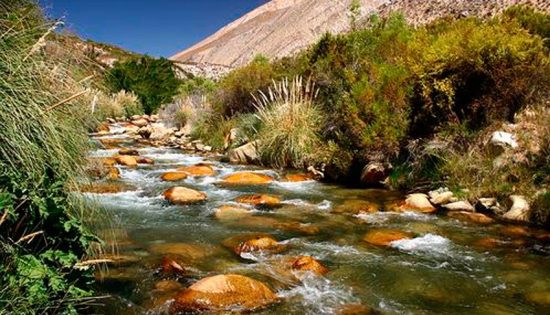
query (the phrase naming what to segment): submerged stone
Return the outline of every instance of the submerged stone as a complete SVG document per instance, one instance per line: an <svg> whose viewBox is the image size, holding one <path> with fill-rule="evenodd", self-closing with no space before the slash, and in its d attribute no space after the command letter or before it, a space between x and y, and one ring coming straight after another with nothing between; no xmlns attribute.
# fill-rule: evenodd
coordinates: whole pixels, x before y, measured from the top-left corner
<svg viewBox="0 0 550 315"><path fill-rule="evenodd" d="M292 269L296 270L305 271L311 271L317 274L321 275L326 274L329 270L317 260L310 256L301 256L294 260L292 264Z"/></svg>
<svg viewBox="0 0 550 315"><path fill-rule="evenodd" d="M120 155L138 156L140 155L138 151L139 150L127 148L123 148L118 151L119 156Z"/></svg>
<svg viewBox="0 0 550 315"><path fill-rule="evenodd" d="M373 202L365 200L345 200L344 203L334 208L331 212L338 213L346 213L353 214L366 213L370 213L379 212L380 206Z"/></svg>
<svg viewBox="0 0 550 315"><path fill-rule="evenodd" d="M373 245L380 246L389 246L394 241L405 239L411 239L412 235L409 233L397 230L383 229L375 230L370 231L364 236L363 240L368 243Z"/></svg>
<svg viewBox="0 0 550 315"><path fill-rule="evenodd" d="M80 186L80 192L88 193L103 194L112 194L136 190L136 188L132 186L119 182L96 182L91 184Z"/></svg>
<svg viewBox="0 0 550 315"><path fill-rule="evenodd" d="M268 287L263 283L257 280L244 276L232 274L228 274L204 278L178 294L173 305L174 312L197 311L253 311L267 306L277 301L277 295Z"/></svg>
<svg viewBox="0 0 550 315"><path fill-rule="evenodd" d="M313 180L313 178L310 174L302 173L296 173L292 174L288 174L284 176L285 181L292 182L300 182Z"/></svg>
<svg viewBox="0 0 550 315"><path fill-rule="evenodd" d="M452 211L447 213L447 216L460 220L464 221L468 221L473 223L482 224L490 224L494 223L494 219L491 218L483 214L479 213L475 213L463 211Z"/></svg>
<svg viewBox="0 0 550 315"><path fill-rule="evenodd" d="M251 216L251 211L245 208L241 207L228 205L223 205L225 206L222 206L216 210L214 215L216 219L224 221L227 220L235 220Z"/></svg>
<svg viewBox="0 0 550 315"><path fill-rule="evenodd" d="M278 206L281 202L279 198L275 196L269 195L265 195L261 194L263 195L247 195L236 198L236 202L254 205L255 206Z"/></svg>
<svg viewBox="0 0 550 315"><path fill-rule="evenodd" d="M152 253L160 255L176 255L183 258L191 260L201 259L211 255L213 251L211 247L197 244L181 243L162 243L160 244L154 244L149 246L148 250Z"/></svg>

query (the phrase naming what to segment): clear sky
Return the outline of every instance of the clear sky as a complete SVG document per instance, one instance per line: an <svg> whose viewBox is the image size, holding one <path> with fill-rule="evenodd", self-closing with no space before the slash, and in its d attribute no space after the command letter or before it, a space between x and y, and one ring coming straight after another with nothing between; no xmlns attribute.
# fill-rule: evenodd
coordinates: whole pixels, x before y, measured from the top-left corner
<svg viewBox="0 0 550 315"><path fill-rule="evenodd" d="M268 0L40 0L48 15L53 18L65 17L67 27L84 38L117 45L135 52L158 56L168 57L198 42L222 27L262 4Z"/></svg>

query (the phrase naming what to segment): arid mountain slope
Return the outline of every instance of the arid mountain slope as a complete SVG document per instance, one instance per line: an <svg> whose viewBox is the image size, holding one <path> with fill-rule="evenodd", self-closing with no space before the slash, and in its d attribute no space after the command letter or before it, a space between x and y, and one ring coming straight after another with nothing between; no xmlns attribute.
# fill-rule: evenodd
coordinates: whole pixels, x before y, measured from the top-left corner
<svg viewBox="0 0 550 315"><path fill-rule="evenodd" d="M315 41L326 32L337 33L345 31L349 28L350 20L349 10L352 0L273 0L229 24L201 42L170 58L176 62L214 64L234 67L245 64L258 54L263 54L269 57L281 57L289 55L306 47ZM409 21L415 24L425 23L445 15L460 16L491 16L514 4L529 4L546 11L550 11L550 0L361 0L361 17L366 17L374 13L385 15L395 11L403 12Z"/></svg>

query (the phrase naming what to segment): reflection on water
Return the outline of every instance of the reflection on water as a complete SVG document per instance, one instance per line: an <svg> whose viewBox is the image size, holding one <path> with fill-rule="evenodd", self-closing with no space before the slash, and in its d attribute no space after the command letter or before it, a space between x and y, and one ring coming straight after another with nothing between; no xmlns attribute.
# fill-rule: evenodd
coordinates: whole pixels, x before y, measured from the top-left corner
<svg viewBox="0 0 550 315"><path fill-rule="evenodd" d="M399 194L378 190L351 189L310 181L295 183L284 182L281 176L270 170L224 164L215 159L189 155L176 150L157 148L139 148L140 154L155 160L155 164L133 169L121 168L121 182L132 184L137 190L115 194L84 194L112 211L121 224L122 233L116 233L120 257L127 257L99 276L99 290L112 296L98 312L127 314L162 313L178 291L206 276L231 272L250 276L269 284L281 298L279 303L257 313L264 314L335 314L350 305L361 304L385 313L428 314L550 314L550 268L549 245L532 237L507 235L501 225L479 226L441 216L411 213L332 211L347 201L368 201L381 207L386 203L400 198ZM181 206L170 205L162 197L162 193L175 184L160 181L159 176L166 171L172 171L184 165L192 165L203 162L213 163L216 176L188 178L176 184L205 192L209 201L200 204ZM247 233L269 234L285 246L283 252L239 257L226 244L232 238ZM278 195L283 201L278 207L252 209L248 206L240 205L250 210L245 217L216 219L214 212L222 205L238 205L234 200L239 196L251 193ZM269 185L253 187L231 187L219 185L223 176L242 170L253 170L274 176L277 180ZM297 274L283 267L285 258L309 255L321 261L330 271L323 276L306 273ZM362 239L368 231L381 228L399 230L414 235L409 239L393 241L388 247L371 246ZM174 273L163 271L163 260L165 256L176 257L186 272ZM117 149L91 151L93 157L113 156Z"/></svg>

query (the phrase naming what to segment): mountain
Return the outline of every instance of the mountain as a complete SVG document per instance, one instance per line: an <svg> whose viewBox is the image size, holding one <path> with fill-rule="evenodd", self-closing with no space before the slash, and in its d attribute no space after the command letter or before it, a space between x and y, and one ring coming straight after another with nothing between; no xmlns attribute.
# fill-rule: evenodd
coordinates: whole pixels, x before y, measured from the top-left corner
<svg viewBox="0 0 550 315"><path fill-rule="evenodd" d="M287 56L305 48L316 41L326 32L339 33L348 30L350 25L350 8L353 0L272 0L224 27L211 36L189 48L171 57L172 60L180 63L207 64L231 67L237 67L246 64L257 54L262 54L272 58ZM384 16L395 11L403 12L407 19L414 24L426 23L442 16L491 16L514 4L528 4L548 12L550 8L550 0L357 0L361 4L360 19L376 13Z"/></svg>

